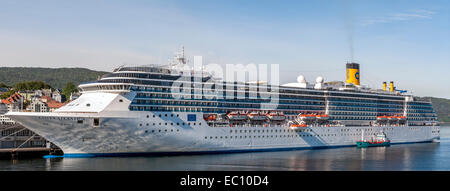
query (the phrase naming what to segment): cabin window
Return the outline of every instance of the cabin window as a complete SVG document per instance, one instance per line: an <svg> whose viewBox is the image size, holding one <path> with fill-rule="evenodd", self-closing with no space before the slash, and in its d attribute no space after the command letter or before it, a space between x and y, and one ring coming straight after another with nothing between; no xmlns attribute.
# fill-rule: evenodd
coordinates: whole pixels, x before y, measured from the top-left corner
<svg viewBox="0 0 450 191"><path fill-rule="evenodd" d="M83 122L83 120L77 120L77 123L82 124Z"/></svg>
<svg viewBox="0 0 450 191"><path fill-rule="evenodd" d="M95 126L99 126L99 118L94 118L93 125Z"/></svg>

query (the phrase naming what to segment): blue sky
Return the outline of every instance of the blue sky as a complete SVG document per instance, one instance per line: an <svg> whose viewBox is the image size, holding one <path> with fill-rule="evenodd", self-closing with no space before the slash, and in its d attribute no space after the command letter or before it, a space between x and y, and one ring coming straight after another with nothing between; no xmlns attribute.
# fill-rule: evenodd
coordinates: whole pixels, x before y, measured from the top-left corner
<svg viewBox="0 0 450 191"><path fill-rule="evenodd" d="M229 64L280 64L280 82L285 83L295 81L298 75L303 75L312 83L317 76L324 76L326 81L345 80L345 63L353 59L361 64L361 82L371 87L380 88L383 81L395 81L397 88L409 90L420 96L433 96L450 98L450 0L419 1L409 0L402 1L364 0L355 1L347 0L337 1L314 0L307 1L221 0L158 1L142 0L79 0L75 1L39 0L0 0L0 66L67 67L84 67L97 70L110 71L121 64L136 65L143 65L151 63L165 64L182 43L185 47L187 56L192 57L198 55L203 56L204 63Z"/></svg>

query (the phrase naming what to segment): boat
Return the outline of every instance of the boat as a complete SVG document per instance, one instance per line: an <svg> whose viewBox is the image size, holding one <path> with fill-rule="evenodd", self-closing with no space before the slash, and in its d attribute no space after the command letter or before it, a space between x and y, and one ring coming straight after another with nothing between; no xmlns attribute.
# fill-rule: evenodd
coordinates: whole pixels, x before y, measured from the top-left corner
<svg viewBox="0 0 450 191"><path fill-rule="evenodd" d="M300 114L299 117L300 120L303 121L311 121L316 119L316 115L312 114Z"/></svg>
<svg viewBox="0 0 450 191"><path fill-rule="evenodd" d="M205 120L208 121L212 121L216 120L217 116L216 114L205 114L204 117Z"/></svg>
<svg viewBox="0 0 450 191"><path fill-rule="evenodd" d="M105 74L95 81L82 83L78 86L81 96L52 112L9 112L4 115L24 126L62 149L64 157L115 156L146 154L169 154L210 153L296 149L353 146L360 136L356 133L362 130L376 132L381 129L388 135L390 143L404 143L431 142L440 138L440 129L431 101L414 95L386 90L372 89L360 84L359 63L347 63L346 70L348 74L342 83L325 83L323 76L310 83L301 75L292 83L280 84L237 82L228 82L212 74L201 67L195 68L188 65L183 49L168 64L137 66L122 66L109 73ZM372 123L386 113L387 108L395 108L397 115L412 116L403 126L389 123ZM248 111L266 113L267 120L249 120ZM299 118L303 118L305 123L291 124L289 120L301 122ZM362 141L361 144L378 145ZM328 114L328 121L326 116L316 116L320 114ZM381 145L389 143L384 141Z"/></svg>
<svg viewBox="0 0 450 191"><path fill-rule="evenodd" d="M384 115L382 116L377 116L377 120L380 121L387 121L388 120L388 116Z"/></svg>
<svg viewBox="0 0 450 191"><path fill-rule="evenodd" d="M270 120L275 121L283 121L287 118L286 117L282 112L270 112L267 116Z"/></svg>
<svg viewBox="0 0 450 191"><path fill-rule="evenodd" d="M329 120L329 115L325 114L321 114L323 115L316 115L316 118L321 121L324 121Z"/></svg>
<svg viewBox="0 0 450 191"><path fill-rule="evenodd" d="M400 121L398 122L405 122L406 120L406 116L399 116L395 117Z"/></svg>
<svg viewBox="0 0 450 191"><path fill-rule="evenodd" d="M251 112L248 114L248 118L251 120L256 121L263 121L267 119L267 114L260 112Z"/></svg>
<svg viewBox="0 0 450 191"><path fill-rule="evenodd" d="M388 116L387 118L389 122L393 123L398 122L399 119L395 116Z"/></svg>
<svg viewBox="0 0 450 191"><path fill-rule="evenodd" d="M386 134L382 133L378 133L374 139L373 136L371 140L365 140L364 137L364 129L362 132L361 140L356 142L357 147L361 148L374 147L386 146L390 146L390 141L386 136Z"/></svg>
<svg viewBox="0 0 450 191"><path fill-rule="evenodd" d="M305 124L291 124L290 127L290 129L297 129L301 127L307 127L307 125Z"/></svg>
<svg viewBox="0 0 450 191"><path fill-rule="evenodd" d="M228 119L233 120L246 120L248 118L246 113L242 112L232 111L234 112L229 112L231 113L227 114Z"/></svg>

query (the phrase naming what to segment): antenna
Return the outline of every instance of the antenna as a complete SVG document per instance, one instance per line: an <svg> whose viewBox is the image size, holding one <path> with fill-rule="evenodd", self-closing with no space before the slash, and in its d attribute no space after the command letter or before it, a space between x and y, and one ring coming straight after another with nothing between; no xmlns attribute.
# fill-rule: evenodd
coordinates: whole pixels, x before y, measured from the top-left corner
<svg viewBox="0 0 450 191"><path fill-rule="evenodd" d="M182 64L186 64L186 61L184 51L184 47L185 46L181 45L181 52L178 52L176 56L176 60L179 62L184 63Z"/></svg>

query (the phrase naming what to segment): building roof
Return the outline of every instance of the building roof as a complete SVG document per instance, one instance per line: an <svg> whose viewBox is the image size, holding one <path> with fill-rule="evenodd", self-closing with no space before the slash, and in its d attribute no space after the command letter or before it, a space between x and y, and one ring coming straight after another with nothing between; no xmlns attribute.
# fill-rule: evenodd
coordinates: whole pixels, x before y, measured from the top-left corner
<svg viewBox="0 0 450 191"><path fill-rule="evenodd" d="M42 100L47 103L47 107L50 108L59 108L65 105L65 103L62 103L55 100L51 97L47 96L42 96L41 100L42 98Z"/></svg>
<svg viewBox="0 0 450 191"><path fill-rule="evenodd" d="M17 93L15 93L9 97L0 101L3 103L6 104L12 104L18 101L19 101L22 96L16 92Z"/></svg>

